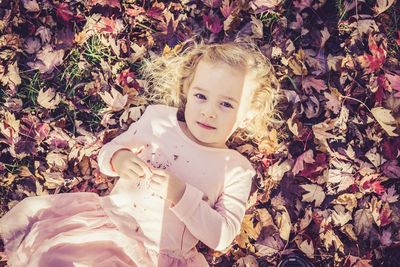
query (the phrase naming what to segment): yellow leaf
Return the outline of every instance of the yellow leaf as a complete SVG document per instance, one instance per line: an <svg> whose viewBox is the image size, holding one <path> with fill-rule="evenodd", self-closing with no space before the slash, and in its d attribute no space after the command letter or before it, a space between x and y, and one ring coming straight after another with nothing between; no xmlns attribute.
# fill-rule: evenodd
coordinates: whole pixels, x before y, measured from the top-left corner
<svg viewBox="0 0 400 267"><path fill-rule="evenodd" d="M276 225L278 226L279 230L280 237L284 240L288 240L290 235L291 229L291 220L288 211L283 207L277 214L275 218L276 220Z"/></svg>
<svg viewBox="0 0 400 267"><path fill-rule="evenodd" d="M393 132L397 128L389 124L396 124L396 120L394 118L390 113L390 110L380 107L376 107L371 110L371 111L373 115L378 122L381 126L387 133L390 136L397 136L399 135Z"/></svg>
<svg viewBox="0 0 400 267"><path fill-rule="evenodd" d="M126 104L128 99L128 95L123 95L115 89L113 87L111 90L111 94L108 92L100 93L100 95L104 102L109 106L110 106L113 111L118 111L124 108L125 104Z"/></svg>
<svg viewBox="0 0 400 267"><path fill-rule="evenodd" d="M40 89L39 94L37 98L37 102L43 107L47 109L55 109L58 104L60 103L61 99L58 93L55 92L53 88L50 88L44 92L43 89Z"/></svg>
<svg viewBox="0 0 400 267"><path fill-rule="evenodd" d="M313 184L308 184L304 185L300 185L301 187L307 191L308 191L305 195L304 193L302 200L308 202L313 202L315 199L315 206L318 207L319 207L325 198L325 194L321 186Z"/></svg>
<svg viewBox="0 0 400 267"><path fill-rule="evenodd" d="M384 12L392 6L395 0L377 0L376 3L377 4L374 8L374 10L376 14L376 16Z"/></svg>

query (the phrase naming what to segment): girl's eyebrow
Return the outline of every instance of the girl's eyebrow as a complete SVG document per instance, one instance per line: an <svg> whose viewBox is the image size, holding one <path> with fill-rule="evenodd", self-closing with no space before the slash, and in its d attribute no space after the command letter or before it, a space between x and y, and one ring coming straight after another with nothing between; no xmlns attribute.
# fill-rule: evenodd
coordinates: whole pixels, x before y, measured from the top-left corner
<svg viewBox="0 0 400 267"><path fill-rule="evenodd" d="M236 102L238 105L238 101L235 99L231 97L220 95L221 97L234 101L232 102ZM196 86L197 87L193 87L193 89L196 89L201 91L208 92L207 90L201 88Z"/></svg>

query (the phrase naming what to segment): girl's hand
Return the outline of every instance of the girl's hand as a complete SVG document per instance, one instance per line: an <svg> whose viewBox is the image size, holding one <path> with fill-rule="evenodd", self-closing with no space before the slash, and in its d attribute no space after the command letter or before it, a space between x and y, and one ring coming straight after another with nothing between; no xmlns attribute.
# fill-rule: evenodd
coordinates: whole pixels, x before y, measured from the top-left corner
<svg viewBox="0 0 400 267"><path fill-rule="evenodd" d="M137 176L140 178L147 178L149 179L152 174L149 166L137 156L143 149L142 146L135 155L131 150L127 149L122 149L115 152L111 160L111 164L114 168L117 174L122 177L132 177Z"/></svg>
<svg viewBox="0 0 400 267"><path fill-rule="evenodd" d="M186 188L186 184L173 174L162 169L157 169L152 169L152 174L150 183L150 187L156 194L165 199L169 201L174 205L181 199L184 192Z"/></svg>

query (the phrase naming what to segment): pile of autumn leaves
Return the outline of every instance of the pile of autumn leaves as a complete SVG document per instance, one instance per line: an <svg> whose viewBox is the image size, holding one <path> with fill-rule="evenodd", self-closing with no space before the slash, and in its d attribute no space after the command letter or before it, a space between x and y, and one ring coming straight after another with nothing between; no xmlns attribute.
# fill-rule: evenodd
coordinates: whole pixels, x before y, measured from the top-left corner
<svg viewBox="0 0 400 267"><path fill-rule="evenodd" d="M166 54L180 49L179 43L198 34L213 43L239 36L249 36L258 42L262 51L269 57L274 65L287 101L281 105L286 124L278 126L262 144L234 144L237 150L249 156L258 172L248 204L241 231L224 255L209 251L204 252L209 260L222 261L241 265L267 263L275 265L284 255L299 252L317 265L371 266L375 264L389 264L384 260L394 257L391 251L400 245L399 208L400 170L398 156L400 141L398 134L400 83L399 59L400 31L393 26L399 23L393 14L400 11L396 1L305 1L257 0L251 1L209 0L193 2L135 2L111 0L91 0L81 3L23 0L6 2L0 23L0 75L2 108L0 112L0 164L3 213L24 197L66 191L90 191L108 195L113 181L99 173L95 156L103 143L140 116L140 107L148 104L138 97L145 84L137 75L136 69L141 59L151 51ZM99 125L105 129L95 132L87 127L85 119L97 112ZM95 101L104 107L94 113L88 105ZM289 134L285 140L278 139L281 130ZM77 117L72 119L66 113L77 111Z"/></svg>

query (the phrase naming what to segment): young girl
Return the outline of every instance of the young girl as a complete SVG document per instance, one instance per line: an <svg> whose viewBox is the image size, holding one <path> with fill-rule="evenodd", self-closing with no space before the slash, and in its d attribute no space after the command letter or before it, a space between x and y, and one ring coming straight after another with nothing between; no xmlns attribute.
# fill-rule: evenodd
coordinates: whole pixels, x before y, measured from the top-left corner
<svg viewBox="0 0 400 267"><path fill-rule="evenodd" d="M195 247L199 240L214 250L221 251L228 247L239 232L255 171L248 159L226 145L232 135L260 141L268 134L268 126L276 114L274 107L279 99L278 83L269 62L255 45L243 41L220 44L194 44L177 55L158 57L145 62L142 73L149 82L147 97L155 104L148 105L139 120L131 124L126 131L102 147L98 155L98 165L104 175L120 177L109 195L101 197L94 193L86 192L29 197L20 202L0 219L0 231L11 266L205 266L209 266L204 257Z"/></svg>

